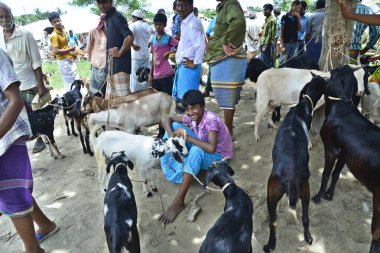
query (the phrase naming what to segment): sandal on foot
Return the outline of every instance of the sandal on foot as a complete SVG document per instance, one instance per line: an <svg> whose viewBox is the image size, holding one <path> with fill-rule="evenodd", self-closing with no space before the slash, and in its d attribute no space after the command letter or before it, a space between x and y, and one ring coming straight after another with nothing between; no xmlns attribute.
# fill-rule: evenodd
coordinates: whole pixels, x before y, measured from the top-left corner
<svg viewBox="0 0 380 253"><path fill-rule="evenodd" d="M57 225L56 228L49 232L50 233L44 234L36 234L36 238L38 242L39 243L43 242L45 240L56 233L59 229L59 228Z"/></svg>

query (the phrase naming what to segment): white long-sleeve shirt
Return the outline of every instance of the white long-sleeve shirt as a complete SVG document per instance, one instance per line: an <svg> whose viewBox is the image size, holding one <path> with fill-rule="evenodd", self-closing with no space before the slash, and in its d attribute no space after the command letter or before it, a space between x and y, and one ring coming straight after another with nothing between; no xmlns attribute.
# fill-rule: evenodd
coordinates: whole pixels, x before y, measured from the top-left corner
<svg viewBox="0 0 380 253"><path fill-rule="evenodd" d="M181 35L179 44L177 49L176 56L176 63L181 64L185 57L189 59L194 61L194 64L199 64L203 63L204 53L205 55L206 46L205 35L203 26L200 20L191 12L181 23Z"/></svg>

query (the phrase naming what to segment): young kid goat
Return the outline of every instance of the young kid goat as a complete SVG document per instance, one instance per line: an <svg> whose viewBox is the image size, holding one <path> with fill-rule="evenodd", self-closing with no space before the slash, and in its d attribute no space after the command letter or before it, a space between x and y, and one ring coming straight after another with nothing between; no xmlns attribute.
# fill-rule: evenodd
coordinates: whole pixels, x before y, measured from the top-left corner
<svg viewBox="0 0 380 253"><path fill-rule="evenodd" d="M91 157L94 155L90 148L89 141L89 134L90 132L88 126L85 124L84 119L85 115L80 110L82 99L82 95L80 91L81 87L84 85L82 80L75 80L71 86L71 90L63 95L64 105L63 113L64 115L67 130L67 134L70 135L70 132L68 122L71 118L71 129L74 136L77 136L74 129L74 120L79 134L84 154L88 153ZM83 137L81 129L82 125L85 129L85 140Z"/></svg>
<svg viewBox="0 0 380 253"><path fill-rule="evenodd" d="M97 162L98 166L99 178L102 187L104 187L107 179L104 173L104 160L103 153L109 156L114 152L122 150L134 164L138 171L141 179L145 182L143 185L143 192L147 197L151 197L152 193L148 191L147 185L148 173L151 180L152 191L157 192L154 167L159 158L160 157L167 153L173 153L173 157L177 162L182 162L182 156L187 155L188 150L183 139L178 137L175 137L167 139L157 139L147 136L130 134L122 131L108 131L102 132L96 139L96 132L102 127L99 125L95 125L91 132L90 138Z"/></svg>
<svg viewBox="0 0 380 253"><path fill-rule="evenodd" d="M322 198L326 197L332 199L336 183L339 177L339 174L345 163L357 180L363 184L373 195L373 214L371 227L372 237L372 241L370 249L370 253L380 253L380 151L379 147L380 139L380 128L373 124L359 112L357 108L352 102L352 98L358 89L358 83L352 70L346 66L336 69L331 72L331 78L327 85L325 95L326 99L325 120L320 133L325 149L325 163L321 185L319 192L313 199L318 201ZM337 159L330 188L326 191L328 181L335 162Z"/></svg>
<svg viewBox="0 0 380 253"><path fill-rule="evenodd" d="M106 172L109 173L112 166L115 170L110 179L104 201L104 230L106 235L107 243L110 252L115 253L121 252L124 247L131 253L140 253L140 247L139 236L137 226L137 209L134 194L132 190L132 184L128 176L128 168L132 170L133 168L133 163L126 157L124 151L112 153L110 158L106 157L107 163Z"/></svg>
<svg viewBox="0 0 380 253"><path fill-rule="evenodd" d="M278 202L286 192L289 197L289 206L294 209L299 198L301 199L302 205L302 219L304 230L304 236L305 240L308 244L312 244L313 239L309 230L309 222L308 211L310 200L309 178L310 174L308 166L309 158L308 149L309 139L309 135L314 107L325 91L326 82L324 78L317 76L304 86L300 93L299 102L295 107L290 109L277 132L272 153L273 165L272 171L268 180L267 191L267 204L269 215L269 220L270 234L268 243L262 248L267 253L275 249L276 245L276 210Z"/></svg>
<svg viewBox="0 0 380 253"><path fill-rule="evenodd" d="M205 239L200 248L200 253L252 253L251 241L253 228L253 222L252 218L253 214L253 204L250 198L242 189L237 186L231 176L233 176L234 172L230 166L223 160L212 162L208 170L204 186L205 186L211 181L222 189L224 195L226 200L223 214L218 219L212 228L208 232Z"/></svg>

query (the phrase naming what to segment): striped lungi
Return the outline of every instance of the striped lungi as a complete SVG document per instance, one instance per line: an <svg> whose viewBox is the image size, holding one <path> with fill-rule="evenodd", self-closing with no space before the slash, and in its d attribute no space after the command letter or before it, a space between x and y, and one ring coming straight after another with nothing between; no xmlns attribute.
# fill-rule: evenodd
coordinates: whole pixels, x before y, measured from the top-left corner
<svg viewBox="0 0 380 253"><path fill-rule="evenodd" d="M223 60L210 66L211 76L211 83L215 97L220 108L227 109L234 109L240 98L240 93L245 80L245 76L247 61L245 57L243 58L228 57Z"/></svg>
<svg viewBox="0 0 380 253"><path fill-rule="evenodd" d="M199 90L199 88L201 77L201 64L199 64L194 68L188 68L183 64L181 64L177 66L177 67L175 75L172 93L172 95L175 99L177 101L181 102L182 100L183 95L189 90Z"/></svg>
<svg viewBox="0 0 380 253"><path fill-rule="evenodd" d="M12 217L19 217L24 216L32 212L33 208L33 200L32 196L33 186L33 181L31 167L26 145L24 138L19 138L0 158L0 213L8 215Z"/></svg>
<svg viewBox="0 0 380 253"><path fill-rule="evenodd" d="M64 91L67 92L71 90L71 86L74 81L74 80L78 80L80 79L78 75L77 74L77 65L75 59L74 61L68 60L70 59L64 58L66 59L58 60L57 61L61 74L64 84Z"/></svg>
<svg viewBox="0 0 380 253"><path fill-rule="evenodd" d="M107 86L105 98L108 99L126 96L130 94L131 94L130 87L130 75L124 72L120 72L111 76L110 73L107 77Z"/></svg>

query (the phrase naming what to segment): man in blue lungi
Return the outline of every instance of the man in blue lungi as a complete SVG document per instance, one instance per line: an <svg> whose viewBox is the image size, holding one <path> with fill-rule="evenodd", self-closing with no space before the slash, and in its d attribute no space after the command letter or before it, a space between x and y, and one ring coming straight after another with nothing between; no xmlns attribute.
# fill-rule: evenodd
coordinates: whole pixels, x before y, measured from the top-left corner
<svg viewBox="0 0 380 253"><path fill-rule="evenodd" d="M181 36L176 55L176 60L177 66L173 88L172 95L177 102L181 102L183 95L189 90L198 90L201 77L201 66L206 48L206 44L204 30L202 23L193 13L193 0L177 0L177 9L179 14L183 19L181 25Z"/></svg>

